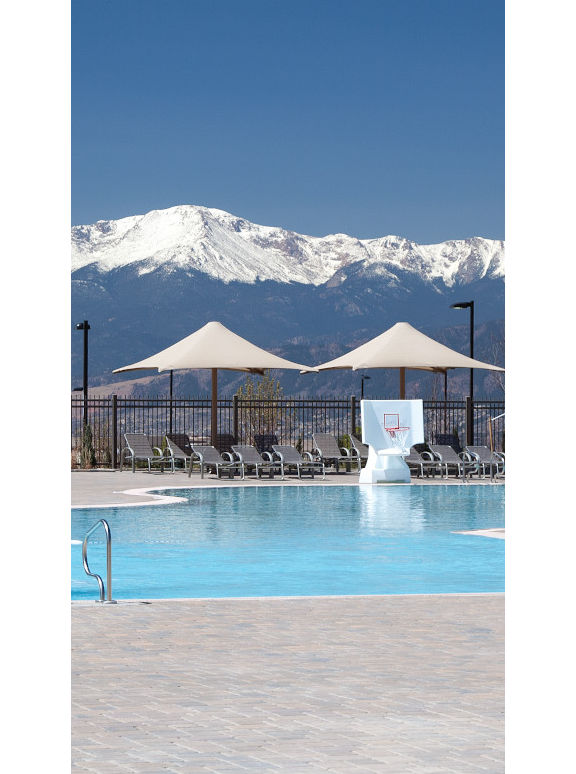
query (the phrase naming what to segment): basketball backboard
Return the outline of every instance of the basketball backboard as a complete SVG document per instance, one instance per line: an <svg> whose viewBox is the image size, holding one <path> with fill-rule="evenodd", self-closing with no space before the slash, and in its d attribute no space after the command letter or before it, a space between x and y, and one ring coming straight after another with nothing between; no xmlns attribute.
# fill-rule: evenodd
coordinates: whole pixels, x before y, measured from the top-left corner
<svg viewBox="0 0 576 774"><path fill-rule="evenodd" d="M423 406L422 400L362 400L361 405L362 440L369 446L369 454L366 466L360 473L360 483L410 483L410 472L403 458L409 454L410 447L424 441Z"/></svg>

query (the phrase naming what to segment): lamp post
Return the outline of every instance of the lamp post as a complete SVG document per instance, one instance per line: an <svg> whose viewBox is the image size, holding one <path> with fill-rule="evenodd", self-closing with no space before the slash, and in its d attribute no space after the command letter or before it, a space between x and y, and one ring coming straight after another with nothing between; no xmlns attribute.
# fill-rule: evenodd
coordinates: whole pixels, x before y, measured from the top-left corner
<svg viewBox="0 0 576 774"><path fill-rule="evenodd" d="M364 381L366 380L370 380L371 377L367 375L362 375L361 378L361 400L363 400L364 396Z"/></svg>
<svg viewBox="0 0 576 774"><path fill-rule="evenodd" d="M473 445L474 441L473 424L473 401L474 397L473 368L470 368L470 375L469 402L469 407L467 419L467 445ZM458 302L451 305L452 309L470 309L469 331L470 335L470 357L474 358L474 301Z"/></svg>
<svg viewBox="0 0 576 774"><path fill-rule="evenodd" d="M84 396L83 417L83 423L85 427L88 423L88 331L90 330L90 326L87 320L85 320L81 323L76 324L75 329L84 331L83 366L83 392Z"/></svg>

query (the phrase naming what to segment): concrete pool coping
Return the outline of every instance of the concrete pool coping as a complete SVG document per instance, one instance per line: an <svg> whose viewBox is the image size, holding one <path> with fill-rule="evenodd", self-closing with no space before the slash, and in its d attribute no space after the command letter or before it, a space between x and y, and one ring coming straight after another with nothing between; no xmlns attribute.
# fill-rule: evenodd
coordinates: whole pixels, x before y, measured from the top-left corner
<svg viewBox="0 0 576 774"><path fill-rule="evenodd" d="M499 539L505 539L505 528L493 528L491 529L468 530L466 531L455 531L454 534L472 535L476 536L492 538Z"/></svg>
<svg viewBox="0 0 576 774"><path fill-rule="evenodd" d="M223 602L267 602L299 600L336 599L371 599L377 597L450 597L505 596L505 592L441 592L439 593L412 593L384 594L312 595L272 596L225 597L203 597L149 598L142 599L136 598L131 598L116 600L116 604L125 605L145 604L147 605L166 602L182 603ZM71 600L72 606L99 606L102 604L97 600Z"/></svg>

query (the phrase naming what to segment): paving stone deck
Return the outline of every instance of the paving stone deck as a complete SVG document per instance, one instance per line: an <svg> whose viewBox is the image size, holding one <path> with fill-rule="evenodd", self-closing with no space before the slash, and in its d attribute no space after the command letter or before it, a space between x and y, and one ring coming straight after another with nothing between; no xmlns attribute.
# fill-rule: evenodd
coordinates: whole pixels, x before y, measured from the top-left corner
<svg viewBox="0 0 576 774"><path fill-rule="evenodd" d="M385 772L389 774L499 773L503 771L503 597L499 595L450 595L328 598L154 601L113 606L73 605L73 772L246 772Z"/></svg>

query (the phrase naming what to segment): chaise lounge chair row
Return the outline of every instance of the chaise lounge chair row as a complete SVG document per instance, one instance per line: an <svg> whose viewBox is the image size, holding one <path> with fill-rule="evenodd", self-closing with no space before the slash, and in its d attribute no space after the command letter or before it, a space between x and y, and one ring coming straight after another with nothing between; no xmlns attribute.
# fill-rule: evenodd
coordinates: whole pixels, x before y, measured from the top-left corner
<svg viewBox="0 0 576 774"><path fill-rule="evenodd" d="M294 447L277 443L277 437L273 435L256 437L266 440L267 450L258 450L255 446L231 444L229 452L221 452L211 445L193 444L187 434L167 434L164 453L159 447L153 447L144 433L126 433L125 437L126 445L121 456L121 470L125 462L130 462L134 473L137 461L146 461L150 473L153 465L159 465L162 471L168 466L174 473L177 461L191 475L194 463L199 465L201 477L207 472L213 472L220 478L223 472L232 477L238 473L243 480L252 469L258 478L265 474L272 478L278 472L283 480L287 472L295 471L300 479L305 472L313 476L320 472L325 479L326 467L334 467L337 473L342 464L347 472L354 463L359 471L362 463L368 456L368 446L351 435L352 449L339 447L335 438L328 434L313 434L313 451L302 454ZM491 478L504 476L504 454L490 451L486 446L468 446L459 455L450 445L429 445L429 451L418 452L413 446L405 459L411 471L422 477L439 473L441 477L447 476L452 472L462 479L474 474L484 477L488 473Z"/></svg>
<svg viewBox="0 0 576 774"><path fill-rule="evenodd" d="M181 462L183 468L187 469L190 477L195 463L199 464L201 478L207 472L214 472L219 479L224 472L230 477L239 474L243 480L247 472L253 470L259 479L266 472L271 478L278 472L283 480L287 472L295 471L300 479L303 473L309 473L312 478L319 473L325 478L325 466L322 460L315 460L311 454L307 452L303 455L294 447L272 443L271 452L260 452L252 445L231 445L231 452L220 452L212 445L191 444L189 436L182 434L166 434L166 448L164 452L158 447L153 447L144 433L124 433L126 445L121 456L121 470L125 462L131 463L132 471L135 472L137 460L147 462L149 473L153 464L160 465L161 470L168 466L174 473L177 462Z"/></svg>
<svg viewBox="0 0 576 774"><path fill-rule="evenodd" d="M475 474L479 477L485 477L488 472L491 478L504 475L504 454L492 451L487 446L467 446L459 455L451 445L443 445L429 444L430 451L418 452L413 446L410 450L410 455L404 459L410 468L421 476L427 475L431 472L433 476L438 472L442 476L448 476L451 472L460 478L466 478Z"/></svg>

